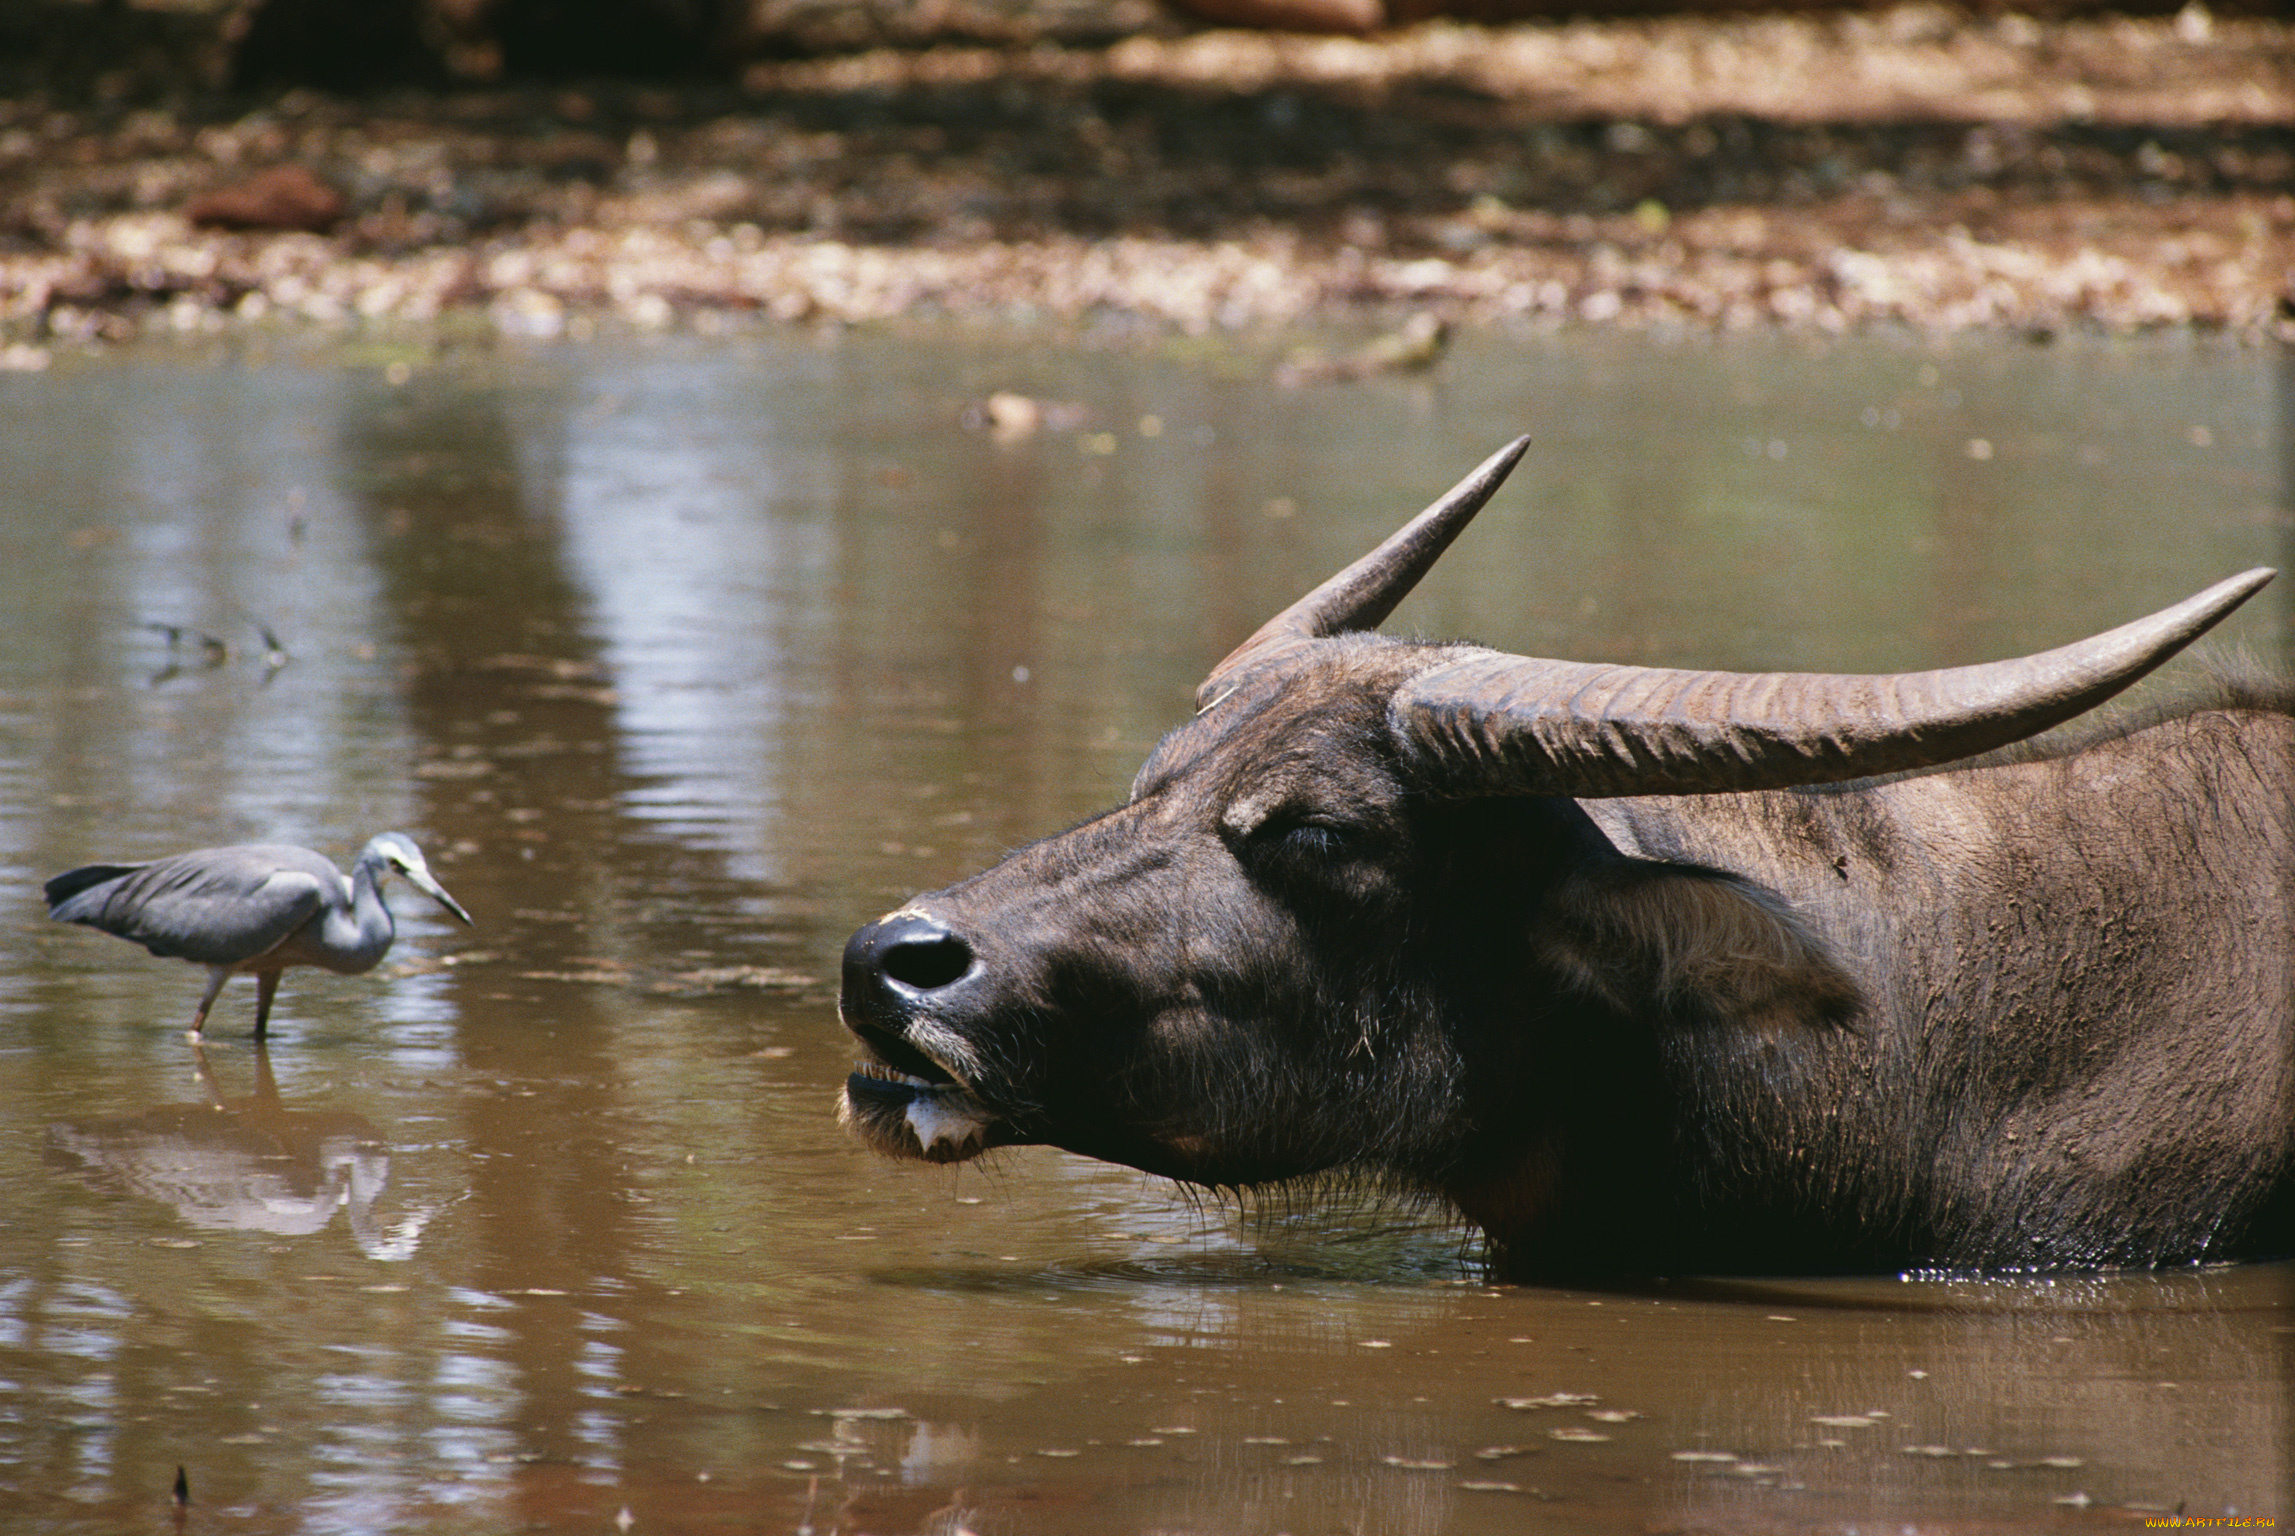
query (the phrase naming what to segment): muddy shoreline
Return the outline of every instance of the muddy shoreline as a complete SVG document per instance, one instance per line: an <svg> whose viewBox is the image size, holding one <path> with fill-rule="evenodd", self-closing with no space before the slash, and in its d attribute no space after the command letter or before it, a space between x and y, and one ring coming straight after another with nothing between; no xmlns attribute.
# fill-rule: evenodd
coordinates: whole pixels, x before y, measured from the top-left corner
<svg viewBox="0 0 2295 1536"><path fill-rule="evenodd" d="M1188 331L1298 326L1412 310L1455 321L1918 330L2200 327L2258 340L2295 338L2295 25L2205 15L2048 23L1910 7L1869 15L1415 28L1367 42L1211 32L1081 47L923 49L754 66L737 88L490 90L352 100L305 93L107 112L0 101L0 344L11 367L155 327L198 332L289 317L341 327L429 325L459 315L532 336L599 323L862 322L915 314L1074 323L1108 317ZM198 200L284 163L306 167L341 195L321 233L200 227Z"/></svg>

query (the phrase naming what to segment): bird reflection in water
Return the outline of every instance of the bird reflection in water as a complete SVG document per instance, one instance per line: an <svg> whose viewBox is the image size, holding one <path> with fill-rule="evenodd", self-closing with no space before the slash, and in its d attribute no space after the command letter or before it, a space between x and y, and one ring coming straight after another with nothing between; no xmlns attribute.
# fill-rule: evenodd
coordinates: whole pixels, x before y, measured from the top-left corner
<svg viewBox="0 0 2295 1536"><path fill-rule="evenodd" d="M374 1210L387 1182L391 1156L374 1124L351 1112L291 1110L282 1103L265 1049L257 1046L255 1093L235 1100L225 1097L203 1051L195 1048L197 1075L208 1102L162 1106L131 1116L59 1123L49 1128L47 1159L101 1191L136 1195L169 1204L194 1228L306 1236L327 1228L338 1209L347 1209L352 1237L369 1259L398 1262L412 1257L436 1207L420 1208L386 1226Z"/></svg>

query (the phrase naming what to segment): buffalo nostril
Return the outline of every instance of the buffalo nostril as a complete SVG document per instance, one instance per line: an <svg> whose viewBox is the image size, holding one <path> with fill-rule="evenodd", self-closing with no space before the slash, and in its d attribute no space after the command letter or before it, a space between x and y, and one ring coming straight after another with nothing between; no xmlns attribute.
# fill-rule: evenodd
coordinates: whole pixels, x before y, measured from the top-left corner
<svg viewBox="0 0 2295 1536"><path fill-rule="evenodd" d="M894 980L919 990L932 990L947 986L961 978L972 965L973 956L969 946L952 934L938 937L895 944L883 952L880 963L883 973Z"/></svg>

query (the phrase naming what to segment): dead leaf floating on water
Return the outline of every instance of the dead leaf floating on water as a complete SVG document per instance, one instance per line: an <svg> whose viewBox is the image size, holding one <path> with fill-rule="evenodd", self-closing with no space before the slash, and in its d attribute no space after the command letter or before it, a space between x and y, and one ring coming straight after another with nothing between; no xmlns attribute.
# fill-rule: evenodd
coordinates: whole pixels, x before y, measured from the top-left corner
<svg viewBox="0 0 2295 1536"><path fill-rule="evenodd" d="M462 759L436 759L419 764L414 771L416 778L427 780L458 780L482 777L494 771L492 763L479 758Z"/></svg>
<svg viewBox="0 0 2295 1536"><path fill-rule="evenodd" d="M817 980L806 974L775 967L755 966L710 967L649 981L615 964L575 959L569 969L518 971L519 979L610 986L643 986L651 996L693 997L731 990L757 990L800 992L821 986Z"/></svg>
<svg viewBox="0 0 2295 1536"><path fill-rule="evenodd" d="M1494 1400L1498 1405L1521 1411L1530 1411L1542 1409L1591 1406L1599 1401L1599 1395L1564 1391L1535 1397L1502 1397Z"/></svg>
<svg viewBox="0 0 2295 1536"><path fill-rule="evenodd" d="M658 995L698 995L707 992L738 989L776 990L801 990L819 985L815 978L803 973L778 967L736 965L706 968L676 974L664 981L655 983L648 990Z"/></svg>

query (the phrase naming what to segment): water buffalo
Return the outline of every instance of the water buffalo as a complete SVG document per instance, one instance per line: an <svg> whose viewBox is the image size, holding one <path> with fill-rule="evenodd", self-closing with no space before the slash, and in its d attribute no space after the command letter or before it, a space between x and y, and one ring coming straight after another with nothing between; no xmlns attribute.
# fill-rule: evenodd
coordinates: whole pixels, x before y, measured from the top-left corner
<svg viewBox="0 0 2295 1536"><path fill-rule="evenodd" d="M844 953L842 1017L868 1053L845 1084L844 1118L883 1152L944 1163L1010 1144L1045 1143L1197 1184L1235 1188L1338 1168L1445 1197L1483 1230L1497 1274L2144 1266L2295 1250L2295 1064L2289 903L2295 736L2286 689L2221 683L2209 702L2000 752L2103 701L2190 643L2273 576L2257 568L2154 615L2051 652L1981 666L1890 676L1734 674L1571 663L1370 635L1512 469L1527 440L1508 446L1388 541L1272 620L1212 670L1194 716L1153 749L1124 804L859 929Z"/></svg>

